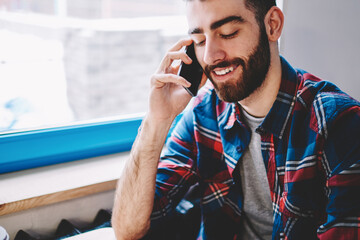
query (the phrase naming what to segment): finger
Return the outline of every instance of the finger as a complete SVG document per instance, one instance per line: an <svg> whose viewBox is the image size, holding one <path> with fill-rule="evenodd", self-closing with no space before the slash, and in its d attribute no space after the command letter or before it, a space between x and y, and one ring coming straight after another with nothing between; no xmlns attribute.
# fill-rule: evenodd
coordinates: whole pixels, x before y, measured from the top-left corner
<svg viewBox="0 0 360 240"><path fill-rule="evenodd" d="M170 59L174 60L178 59L180 60L186 64L191 64L193 60L184 52L169 52L168 57L170 57Z"/></svg>
<svg viewBox="0 0 360 240"><path fill-rule="evenodd" d="M164 72L164 71L169 69L169 68L172 64L174 60L180 60L187 64L191 64L192 60L185 52L181 52L177 51L179 52L168 52L165 56L160 65L159 71L157 72Z"/></svg>
<svg viewBox="0 0 360 240"><path fill-rule="evenodd" d="M170 65L172 64L174 60L178 60L179 59L183 61L188 64L190 64L192 62L191 58L189 58L185 52L181 51L182 47L190 45L193 41L192 39L188 38L186 39L182 39L177 42L172 48L170 48L166 55L164 57L160 64L159 68L157 72L159 73L164 72L169 69Z"/></svg>
<svg viewBox="0 0 360 240"><path fill-rule="evenodd" d="M186 38L184 39L179 40L175 45L173 45L169 50L169 52L173 51L177 51L181 50L184 46L188 46L194 41L190 38Z"/></svg>
<svg viewBox="0 0 360 240"><path fill-rule="evenodd" d="M164 86L166 84L171 83L183 86L184 87L189 87L191 86L190 82L189 82L185 79L184 78L174 74L154 74L152 78L152 84L156 87L160 88Z"/></svg>
<svg viewBox="0 0 360 240"><path fill-rule="evenodd" d="M180 66L180 64L176 64L178 65L173 65L171 71L170 69L170 73L174 74L178 74Z"/></svg>

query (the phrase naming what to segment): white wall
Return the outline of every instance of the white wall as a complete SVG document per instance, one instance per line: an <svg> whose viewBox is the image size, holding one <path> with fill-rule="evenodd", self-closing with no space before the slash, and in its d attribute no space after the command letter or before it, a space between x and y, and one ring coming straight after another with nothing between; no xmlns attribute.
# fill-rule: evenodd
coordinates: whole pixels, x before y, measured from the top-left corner
<svg viewBox="0 0 360 240"><path fill-rule="evenodd" d="M343 1L335 0L303 0L299 1L291 0L284 0L285 25L281 41L281 54L295 67L301 68L321 78L329 80L334 83L346 92L358 100L360 100L360 78L358 72L360 68L360 0L347 0Z"/></svg>

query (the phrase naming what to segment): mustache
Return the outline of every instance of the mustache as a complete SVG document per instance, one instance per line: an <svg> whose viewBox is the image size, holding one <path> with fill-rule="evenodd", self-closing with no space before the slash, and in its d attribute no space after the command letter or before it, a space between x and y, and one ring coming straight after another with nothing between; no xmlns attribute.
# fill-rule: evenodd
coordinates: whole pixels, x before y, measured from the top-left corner
<svg viewBox="0 0 360 240"><path fill-rule="evenodd" d="M207 65L204 70L206 74L208 74L212 71L217 68L224 68L228 67L232 65L241 65L244 69L246 64L244 60L240 58L235 58L235 59L223 61L218 63L219 64L213 65Z"/></svg>

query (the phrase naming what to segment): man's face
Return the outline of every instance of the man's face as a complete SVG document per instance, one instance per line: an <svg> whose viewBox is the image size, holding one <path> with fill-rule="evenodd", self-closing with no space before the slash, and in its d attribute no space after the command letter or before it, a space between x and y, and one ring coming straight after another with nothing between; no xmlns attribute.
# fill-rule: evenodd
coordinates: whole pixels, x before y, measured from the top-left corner
<svg viewBox="0 0 360 240"><path fill-rule="evenodd" d="M196 0L188 2L187 15L189 26L189 33L195 44L196 55L207 76L212 82L219 97L223 100L229 102L236 102L245 99L260 87L264 81L270 65L270 51L269 44L264 24L259 25L255 18L254 13L246 8L243 0L211 0L201 1Z"/></svg>

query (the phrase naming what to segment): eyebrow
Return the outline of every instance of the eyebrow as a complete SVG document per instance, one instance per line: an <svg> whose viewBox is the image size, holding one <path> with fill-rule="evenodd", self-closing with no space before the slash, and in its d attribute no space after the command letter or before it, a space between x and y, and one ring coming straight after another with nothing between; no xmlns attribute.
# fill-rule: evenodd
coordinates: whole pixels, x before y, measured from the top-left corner
<svg viewBox="0 0 360 240"><path fill-rule="evenodd" d="M239 16L230 16L223 19L217 21L211 24L210 27L211 30L214 30L226 24L231 22L240 23L244 23L245 21L245 19L243 17ZM203 29L199 28L192 28L194 29L190 29L188 32L189 35L196 34L198 34L203 33Z"/></svg>

